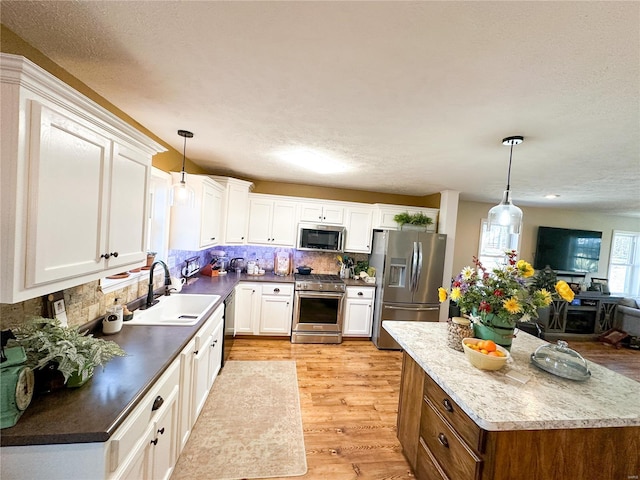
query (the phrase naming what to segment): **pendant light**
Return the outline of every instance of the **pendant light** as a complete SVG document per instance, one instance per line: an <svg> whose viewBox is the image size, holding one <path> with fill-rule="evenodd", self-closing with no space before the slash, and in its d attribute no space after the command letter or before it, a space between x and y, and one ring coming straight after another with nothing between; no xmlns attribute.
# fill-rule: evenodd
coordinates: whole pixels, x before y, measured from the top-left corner
<svg viewBox="0 0 640 480"><path fill-rule="evenodd" d="M186 139L194 137L194 133L184 130L178 130L177 134L184 138L183 158L180 182L172 185L170 193L170 205L173 206L194 207L195 203L195 193L193 189L186 184L186 173L185 169L186 157Z"/></svg>
<svg viewBox="0 0 640 480"><path fill-rule="evenodd" d="M512 159L513 146L518 145L523 142L523 136L511 136L503 139L502 144L510 146L510 153L507 180L507 185L500 203L489 210L488 219L488 225L489 229L495 225L507 228L509 234L520 234L522 223L523 214L521 209L511 203L510 178Z"/></svg>

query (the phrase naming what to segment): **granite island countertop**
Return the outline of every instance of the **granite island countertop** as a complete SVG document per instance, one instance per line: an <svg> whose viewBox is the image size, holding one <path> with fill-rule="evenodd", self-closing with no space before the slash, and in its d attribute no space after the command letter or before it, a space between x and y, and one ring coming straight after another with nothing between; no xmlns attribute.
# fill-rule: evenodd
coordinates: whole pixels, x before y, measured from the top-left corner
<svg viewBox="0 0 640 480"><path fill-rule="evenodd" d="M422 368L481 428L491 431L619 427L640 426L640 383L587 360L591 376L588 380L580 382L564 379L541 370L530 363L530 355L541 345L548 343L524 332L519 332L513 342L511 356L506 366L497 371L486 371L477 369L468 362L464 353L453 350L447 346L447 323L385 321L382 325L401 346ZM528 379L525 383L508 377L511 371Z"/></svg>
<svg viewBox="0 0 640 480"><path fill-rule="evenodd" d="M207 319L208 315L194 326L159 326L129 325L125 322L121 332L103 338L117 342L126 351L127 357L115 357L103 368L97 368L92 379L80 388L59 390L54 392L35 396L15 426L2 429L0 436L0 446L11 446L102 442L107 441L197 332ZM292 283L294 279L293 274L285 277L268 274L260 276L251 276L244 274L229 273L223 276L207 276L199 275L189 280L180 293L213 294L222 297L212 308L211 313L219 306L239 282L246 281Z"/></svg>

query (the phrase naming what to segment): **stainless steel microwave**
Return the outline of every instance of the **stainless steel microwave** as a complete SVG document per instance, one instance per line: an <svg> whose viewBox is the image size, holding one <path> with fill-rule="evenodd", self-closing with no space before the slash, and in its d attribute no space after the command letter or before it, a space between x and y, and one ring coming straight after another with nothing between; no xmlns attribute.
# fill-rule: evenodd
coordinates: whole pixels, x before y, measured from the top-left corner
<svg viewBox="0 0 640 480"><path fill-rule="evenodd" d="M297 247L298 250L333 252L342 252L344 246L345 228L340 226L303 224L299 224Z"/></svg>

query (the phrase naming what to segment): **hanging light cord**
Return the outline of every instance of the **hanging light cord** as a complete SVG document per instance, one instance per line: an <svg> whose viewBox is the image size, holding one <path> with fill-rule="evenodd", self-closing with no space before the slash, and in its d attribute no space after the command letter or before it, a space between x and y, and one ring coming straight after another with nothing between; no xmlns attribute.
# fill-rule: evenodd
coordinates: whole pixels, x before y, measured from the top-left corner
<svg viewBox="0 0 640 480"><path fill-rule="evenodd" d="M510 143L510 154L508 170L507 185L506 190L509 191L510 189L510 177L512 161L512 155L514 143L512 140Z"/></svg>
<svg viewBox="0 0 640 480"><path fill-rule="evenodd" d="M182 169L181 176L181 183L185 184L185 174L186 150L186 140L187 138L185 134L184 138L183 155Z"/></svg>

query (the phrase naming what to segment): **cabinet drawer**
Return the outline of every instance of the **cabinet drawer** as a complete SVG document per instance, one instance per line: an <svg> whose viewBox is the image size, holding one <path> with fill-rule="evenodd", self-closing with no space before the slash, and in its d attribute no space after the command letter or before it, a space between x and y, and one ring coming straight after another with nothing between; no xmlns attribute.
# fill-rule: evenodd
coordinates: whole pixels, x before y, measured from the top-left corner
<svg viewBox="0 0 640 480"><path fill-rule="evenodd" d="M429 399L434 407L449 423L464 440L465 442L479 453L484 452L484 432L450 397L429 375L425 375L424 390L425 397Z"/></svg>
<svg viewBox="0 0 640 480"><path fill-rule="evenodd" d="M431 453L426 446L423 439L420 438L418 449L416 476L419 480L450 480L448 476L444 473Z"/></svg>
<svg viewBox="0 0 640 480"><path fill-rule="evenodd" d="M466 444L462 438L453 430L436 410L429 400L425 398L422 408L420 427L420 435L436 463L446 474L450 478L458 480L475 480L480 478L482 461Z"/></svg>
<svg viewBox="0 0 640 480"><path fill-rule="evenodd" d="M144 397L138 405L125 421L116 431L109 443L109 464L111 472L115 471L135 449L136 444L140 441L151 422L156 420L163 411L173 391L179 384L179 361L176 361L169 367L154 386Z"/></svg>
<svg viewBox="0 0 640 480"><path fill-rule="evenodd" d="M371 299L374 297L374 293L375 289L373 288L349 287L347 287L347 298L366 299Z"/></svg>
<svg viewBox="0 0 640 480"><path fill-rule="evenodd" d="M262 295L270 295L293 296L293 284L263 284L261 289Z"/></svg>

